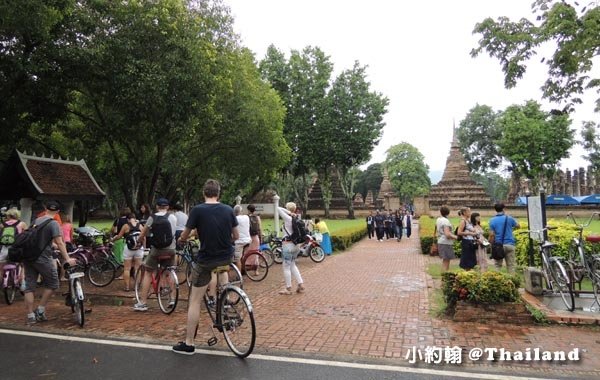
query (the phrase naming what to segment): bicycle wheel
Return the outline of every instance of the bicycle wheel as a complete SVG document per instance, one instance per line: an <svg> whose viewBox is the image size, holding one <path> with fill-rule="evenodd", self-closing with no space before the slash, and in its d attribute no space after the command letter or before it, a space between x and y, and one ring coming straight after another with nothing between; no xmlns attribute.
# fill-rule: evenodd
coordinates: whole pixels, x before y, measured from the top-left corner
<svg viewBox="0 0 600 380"><path fill-rule="evenodd" d="M73 303L72 308L75 314L76 320L80 327L83 327L85 322L85 311L84 306L83 295L83 290L79 279L73 279L72 290L73 291L72 298ZM80 295L82 296L80 299Z"/></svg>
<svg viewBox="0 0 600 380"><path fill-rule="evenodd" d="M165 314L169 315L174 311L177 305L179 293L179 283L174 269L167 269L161 270L158 287L158 292L157 296L160 309Z"/></svg>
<svg viewBox="0 0 600 380"><path fill-rule="evenodd" d="M281 264L283 261L282 249L281 247L277 247L272 251L273 253L273 261L278 264Z"/></svg>
<svg viewBox="0 0 600 380"><path fill-rule="evenodd" d="M141 303L141 296L140 298L142 283L144 278L146 274L146 271L144 265L141 265L136 272L135 279L135 285L134 287L135 291L135 295L137 303Z"/></svg>
<svg viewBox="0 0 600 380"><path fill-rule="evenodd" d="M568 249L568 259L567 261L571 276L572 281L573 285L575 282L580 283L585 275L584 263L580 261L583 256L581 252L580 253L581 247L574 241L572 241Z"/></svg>
<svg viewBox="0 0 600 380"><path fill-rule="evenodd" d="M192 284L192 273L193 267L191 262L188 262L186 265L186 281L188 288L190 288L191 290Z"/></svg>
<svg viewBox="0 0 600 380"><path fill-rule="evenodd" d="M245 292L237 287L227 286L221 293L219 297L219 307L218 305L219 318L218 322L222 327L222 331L228 346L235 355L239 357L244 358L251 354L255 344L256 335L255 324L251 302ZM238 298L242 301L234 305L229 299Z"/></svg>
<svg viewBox="0 0 600 380"><path fill-rule="evenodd" d="M189 263L180 258L180 256L177 256L179 262L176 264L175 269L177 276L179 285L182 285L183 283L188 281L188 271Z"/></svg>
<svg viewBox="0 0 600 380"><path fill-rule="evenodd" d="M15 275L15 271L13 270L9 270L7 274L7 283L5 288L4 286L4 294L5 300L8 305L10 305L14 302L16 294L18 290L18 288L14 277Z"/></svg>
<svg viewBox="0 0 600 380"><path fill-rule="evenodd" d="M573 289L572 284L569 279L569 276L561 262L554 257L550 262L550 268L553 279L553 291L558 291L568 311L573 311L575 306Z"/></svg>
<svg viewBox="0 0 600 380"><path fill-rule="evenodd" d="M104 258L96 261L92 262L87 271L87 276L90 282L94 285L98 287L104 287L110 284L114 280L116 273L116 266L108 259Z"/></svg>
<svg viewBox="0 0 600 380"><path fill-rule="evenodd" d="M228 283L231 285L239 287L241 289L243 289L243 279L240 271L235 264L231 263L230 265L230 269L228 273Z"/></svg>
<svg viewBox="0 0 600 380"><path fill-rule="evenodd" d="M270 267L272 266L274 262L273 253L271 250L272 249L262 249L261 252L265 259L268 266Z"/></svg>
<svg viewBox="0 0 600 380"><path fill-rule="evenodd" d="M591 276L593 291L598 311L600 308L600 257L595 256L591 260Z"/></svg>
<svg viewBox="0 0 600 380"><path fill-rule="evenodd" d="M310 257L314 262L319 263L321 262L325 259L325 255L323 250L320 246L316 246L311 248L310 253Z"/></svg>
<svg viewBox="0 0 600 380"><path fill-rule="evenodd" d="M268 266L266 261L264 257L258 252L254 252L247 255L244 259L242 263L245 272L249 279L253 281L261 281L267 276L268 272Z"/></svg>

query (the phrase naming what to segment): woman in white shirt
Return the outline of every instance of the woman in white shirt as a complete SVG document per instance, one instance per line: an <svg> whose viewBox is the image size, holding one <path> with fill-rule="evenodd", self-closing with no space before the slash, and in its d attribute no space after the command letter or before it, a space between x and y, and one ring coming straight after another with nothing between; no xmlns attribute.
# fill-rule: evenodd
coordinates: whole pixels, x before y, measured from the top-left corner
<svg viewBox="0 0 600 380"><path fill-rule="evenodd" d="M296 265L296 259L300 250L299 246L293 243L289 238L293 234L292 217L296 217L296 204L292 202L288 202L285 208L278 207L279 214L284 221L284 237L282 245L283 262L282 265L285 284L285 289L280 290L279 294L288 295L292 295L292 275L297 283L296 293L303 293L305 290L300 272Z"/></svg>

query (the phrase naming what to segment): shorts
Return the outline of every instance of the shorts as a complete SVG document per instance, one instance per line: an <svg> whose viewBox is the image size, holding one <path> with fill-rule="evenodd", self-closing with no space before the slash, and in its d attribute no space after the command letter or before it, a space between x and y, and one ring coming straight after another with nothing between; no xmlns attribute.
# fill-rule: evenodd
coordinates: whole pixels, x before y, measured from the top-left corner
<svg viewBox="0 0 600 380"><path fill-rule="evenodd" d="M234 256L234 260L236 261L241 260L244 250L244 249L250 245L250 243L242 243L238 244L235 244Z"/></svg>
<svg viewBox="0 0 600 380"><path fill-rule="evenodd" d="M136 258L143 258L144 251L143 248L141 248L137 250L130 250L126 245L123 252L123 259L126 260L130 260Z"/></svg>
<svg viewBox="0 0 600 380"><path fill-rule="evenodd" d="M168 255L172 257L170 265L174 265L175 251L174 249L170 249L168 248L164 249L160 249L152 247L149 253L144 262L144 266L150 270L156 270L158 266L158 261L159 263L158 257Z"/></svg>
<svg viewBox="0 0 600 380"><path fill-rule="evenodd" d="M438 249L439 255L441 259L451 260L456 258L454 251L453 245L443 244L438 244Z"/></svg>
<svg viewBox="0 0 600 380"><path fill-rule="evenodd" d="M59 281L57 269L56 260L47 254L43 254L34 262L24 262L25 276L26 288L24 292L34 292L36 288L38 277L38 275L42 277L41 287L54 290L59 289Z"/></svg>
<svg viewBox="0 0 600 380"><path fill-rule="evenodd" d="M207 285L210 283L213 271L229 271L229 263L225 264L221 263L211 264L208 265L204 264L192 263L193 266L191 282L192 286L197 287L202 287Z"/></svg>

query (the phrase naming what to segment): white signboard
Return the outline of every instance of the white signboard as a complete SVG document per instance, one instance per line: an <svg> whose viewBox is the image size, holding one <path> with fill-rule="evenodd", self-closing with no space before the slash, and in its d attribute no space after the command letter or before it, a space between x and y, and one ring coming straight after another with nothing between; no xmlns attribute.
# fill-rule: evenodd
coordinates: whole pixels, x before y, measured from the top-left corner
<svg viewBox="0 0 600 380"><path fill-rule="evenodd" d="M536 231L541 231L544 227L543 222L541 196L530 196L527 203L529 226L529 230ZM543 242L543 233L530 233L530 238L539 242Z"/></svg>
<svg viewBox="0 0 600 380"><path fill-rule="evenodd" d="M255 205L254 203L255 209L255 213L260 215L269 216L273 216L274 214L274 204L272 203L256 203ZM247 208L248 204L241 204L242 208L242 213L247 213Z"/></svg>

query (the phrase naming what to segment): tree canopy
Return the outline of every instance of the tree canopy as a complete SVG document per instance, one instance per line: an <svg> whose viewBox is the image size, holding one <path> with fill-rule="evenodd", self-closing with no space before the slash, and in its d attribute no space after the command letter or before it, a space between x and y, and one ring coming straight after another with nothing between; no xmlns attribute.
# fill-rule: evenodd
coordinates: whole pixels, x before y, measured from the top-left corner
<svg viewBox="0 0 600 380"><path fill-rule="evenodd" d="M388 149L386 159L384 164L387 169L390 176L390 181L399 198L404 202L409 203L417 196L421 196L429 193L431 182L428 175L429 171L429 167L424 161L424 157L415 147L408 143L404 142L393 146Z"/></svg>

